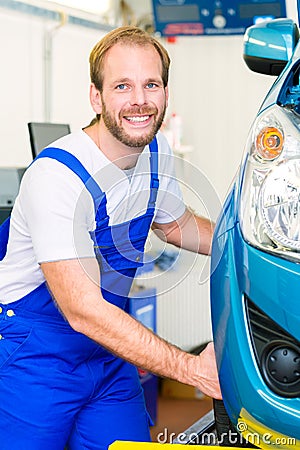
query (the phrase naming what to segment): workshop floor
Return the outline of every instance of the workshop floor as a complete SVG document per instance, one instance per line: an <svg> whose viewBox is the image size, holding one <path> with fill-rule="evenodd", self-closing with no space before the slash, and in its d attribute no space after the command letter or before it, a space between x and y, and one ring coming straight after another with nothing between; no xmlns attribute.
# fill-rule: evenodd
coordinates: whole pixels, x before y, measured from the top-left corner
<svg viewBox="0 0 300 450"><path fill-rule="evenodd" d="M185 430L211 410L212 406L212 400L207 397L200 399L180 399L168 398L160 396L158 399L158 406L157 421L155 426L151 427L151 437L154 442L166 443L170 443L177 435Z"/></svg>

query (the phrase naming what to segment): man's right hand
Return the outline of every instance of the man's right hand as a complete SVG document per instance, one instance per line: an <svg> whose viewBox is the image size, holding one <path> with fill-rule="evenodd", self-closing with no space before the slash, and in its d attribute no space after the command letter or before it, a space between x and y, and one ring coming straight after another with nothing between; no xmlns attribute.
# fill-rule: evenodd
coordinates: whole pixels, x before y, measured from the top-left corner
<svg viewBox="0 0 300 450"><path fill-rule="evenodd" d="M202 352L195 358L199 360L195 363L197 363L199 368L193 368L196 372L196 377L197 387L200 391L209 396L216 399L221 399L222 397L220 386L219 384L218 373L215 356L214 346L211 341Z"/></svg>

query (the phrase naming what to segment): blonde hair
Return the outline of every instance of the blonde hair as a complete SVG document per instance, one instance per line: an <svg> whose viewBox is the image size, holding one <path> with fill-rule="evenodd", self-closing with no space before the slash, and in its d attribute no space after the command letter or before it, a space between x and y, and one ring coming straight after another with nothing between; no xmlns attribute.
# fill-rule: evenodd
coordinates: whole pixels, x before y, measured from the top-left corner
<svg viewBox="0 0 300 450"><path fill-rule="evenodd" d="M91 81L100 92L102 92L103 86L104 58L108 50L116 44L119 43L130 45L147 46L153 46L160 56L162 64L162 79L165 88L168 83L169 74L170 58L166 50L159 41L143 30L137 27L129 26L125 26L114 29L104 36L94 47L91 52L89 60L90 66L90 75Z"/></svg>

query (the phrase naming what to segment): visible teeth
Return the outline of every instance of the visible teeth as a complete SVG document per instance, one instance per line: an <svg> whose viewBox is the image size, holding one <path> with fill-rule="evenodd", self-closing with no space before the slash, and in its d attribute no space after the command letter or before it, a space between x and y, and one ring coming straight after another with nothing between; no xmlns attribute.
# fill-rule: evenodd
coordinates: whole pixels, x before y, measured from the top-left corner
<svg viewBox="0 0 300 450"><path fill-rule="evenodd" d="M137 116L135 117L127 117L127 120L134 122L143 122L149 119L149 116Z"/></svg>

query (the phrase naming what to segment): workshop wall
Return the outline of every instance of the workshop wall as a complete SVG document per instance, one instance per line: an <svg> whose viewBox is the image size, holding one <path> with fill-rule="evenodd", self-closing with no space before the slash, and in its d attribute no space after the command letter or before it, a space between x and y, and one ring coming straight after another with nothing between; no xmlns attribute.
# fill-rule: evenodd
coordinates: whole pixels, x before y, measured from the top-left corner
<svg viewBox="0 0 300 450"><path fill-rule="evenodd" d="M0 78L0 96L1 100L0 117L0 131L1 139L0 162L1 166L26 166L31 160L31 153L27 128L27 121L45 121L45 88L46 54L44 48L45 36L49 37L52 29L52 69L51 122L69 123L73 130L89 123L94 114L89 103L89 75L88 58L92 46L103 36L104 32L69 24L55 30L58 23L53 21L13 11L0 8L1 69Z"/></svg>

